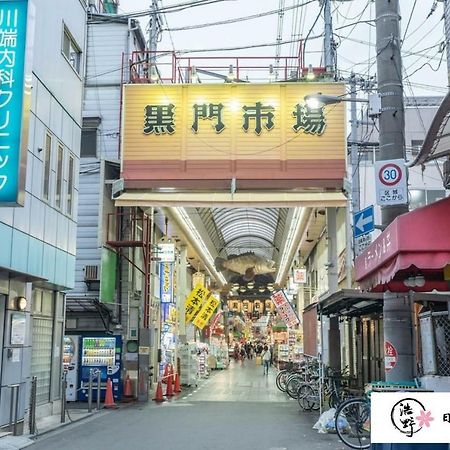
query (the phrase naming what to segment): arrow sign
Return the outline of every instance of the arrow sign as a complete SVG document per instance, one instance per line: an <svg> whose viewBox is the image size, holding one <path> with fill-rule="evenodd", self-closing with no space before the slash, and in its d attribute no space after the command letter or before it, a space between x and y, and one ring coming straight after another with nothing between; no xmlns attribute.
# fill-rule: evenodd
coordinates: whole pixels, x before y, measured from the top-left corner
<svg viewBox="0 0 450 450"><path fill-rule="evenodd" d="M374 209L373 205L372 205L354 214L354 237L356 238L363 235L369 233L374 230Z"/></svg>

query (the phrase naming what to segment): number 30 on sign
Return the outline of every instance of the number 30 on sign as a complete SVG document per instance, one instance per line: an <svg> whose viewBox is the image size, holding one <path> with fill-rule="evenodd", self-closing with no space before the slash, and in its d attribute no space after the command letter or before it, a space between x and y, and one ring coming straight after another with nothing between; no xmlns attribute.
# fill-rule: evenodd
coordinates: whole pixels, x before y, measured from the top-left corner
<svg viewBox="0 0 450 450"><path fill-rule="evenodd" d="M378 161L375 165L375 176L377 199L377 204L382 206L385 205L390 205L403 204L407 203L407 186L405 161L402 159L395 159L397 160Z"/></svg>

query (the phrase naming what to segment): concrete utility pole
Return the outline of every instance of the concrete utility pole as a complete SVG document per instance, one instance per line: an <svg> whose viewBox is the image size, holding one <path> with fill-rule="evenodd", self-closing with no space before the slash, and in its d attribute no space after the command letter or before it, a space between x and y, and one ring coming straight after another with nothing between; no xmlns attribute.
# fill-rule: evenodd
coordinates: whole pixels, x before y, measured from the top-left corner
<svg viewBox="0 0 450 450"><path fill-rule="evenodd" d="M359 141L358 133L357 112L357 106L356 102L357 94L356 87L357 81L354 73L352 73L349 80L350 88L350 95L351 99L350 103L351 119L351 133L350 162L351 160L350 169L351 173L350 174L349 180L352 184L352 191L351 195L352 205L352 212L353 214L360 210L360 173L359 169L358 146L357 142Z"/></svg>
<svg viewBox="0 0 450 450"><path fill-rule="evenodd" d="M152 0L152 3L150 7L150 13L149 36L149 41L150 61L155 64L156 60L156 56L158 37L158 0Z"/></svg>
<svg viewBox="0 0 450 450"><path fill-rule="evenodd" d="M405 141L404 137L405 127L402 76L402 65L400 48L400 27L399 0L376 0L377 65L378 75L378 91L381 98L381 114L379 118L379 133L380 151L379 160L405 159ZM408 295L385 292L384 297L383 318L385 347L386 381L394 381L411 380L414 376L414 363L412 325L412 312ZM395 205L393 206L382 206L382 225L387 226L399 215L408 211L408 205ZM394 357L395 361L394 367L387 367L388 357Z"/></svg>
<svg viewBox="0 0 450 450"><path fill-rule="evenodd" d="M327 74L335 74L335 50L333 38L332 18L331 9L331 0L322 0L323 4L324 14L325 27L324 34L324 61Z"/></svg>
<svg viewBox="0 0 450 450"><path fill-rule="evenodd" d="M450 89L450 0L443 0L444 10L445 37L445 41L447 61L448 82L448 86Z"/></svg>

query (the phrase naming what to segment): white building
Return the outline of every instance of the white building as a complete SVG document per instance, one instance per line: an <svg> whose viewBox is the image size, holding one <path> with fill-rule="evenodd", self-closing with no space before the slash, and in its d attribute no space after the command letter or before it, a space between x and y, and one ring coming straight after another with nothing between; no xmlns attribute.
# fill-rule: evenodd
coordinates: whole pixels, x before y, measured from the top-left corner
<svg viewBox="0 0 450 450"><path fill-rule="evenodd" d="M10 384L19 384L19 419L23 420L29 401L30 378L36 375L38 413L49 415L59 407L61 396L62 340L64 324L65 291L74 287L76 219L77 215L79 150L81 137L86 11L86 0L66 0L62 2L43 0L36 2L30 0L28 6L28 19L34 19L34 37L32 27L27 26L32 45L32 86L26 166L24 207L0 207L0 342L4 357L0 367L1 390L0 395L0 426L8 425L11 394ZM26 303L19 305L18 298L26 298Z"/></svg>

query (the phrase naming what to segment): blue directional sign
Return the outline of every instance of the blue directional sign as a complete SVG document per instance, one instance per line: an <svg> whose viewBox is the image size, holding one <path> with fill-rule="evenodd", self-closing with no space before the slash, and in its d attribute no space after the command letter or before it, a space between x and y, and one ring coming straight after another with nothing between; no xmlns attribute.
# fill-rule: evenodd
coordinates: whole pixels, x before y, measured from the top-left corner
<svg viewBox="0 0 450 450"><path fill-rule="evenodd" d="M27 0L0 0L0 138L0 205L6 205L11 206L17 203L19 192L20 177L19 177L21 150L22 119L24 90L24 75L27 25Z"/></svg>
<svg viewBox="0 0 450 450"><path fill-rule="evenodd" d="M373 205L372 205L354 214L354 237L357 238L370 232L374 230L374 209Z"/></svg>

